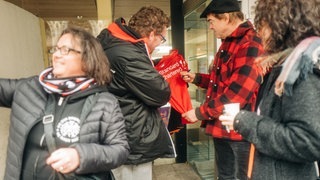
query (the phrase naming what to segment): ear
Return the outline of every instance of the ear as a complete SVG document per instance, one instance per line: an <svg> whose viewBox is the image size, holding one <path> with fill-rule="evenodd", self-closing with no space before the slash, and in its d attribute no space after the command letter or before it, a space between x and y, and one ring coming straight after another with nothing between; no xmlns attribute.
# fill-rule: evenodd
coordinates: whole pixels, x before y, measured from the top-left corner
<svg viewBox="0 0 320 180"><path fill-rule="evenodd" d="M226 22L230 22L230 17L229 13L224 13L224 19Z"/></svg>
<svg viewBox="0 0 320 180"><path fill-rule="evenodd" d="M151 31L148 37L149 40L153 41L155 37L155 31Z"/></svg>

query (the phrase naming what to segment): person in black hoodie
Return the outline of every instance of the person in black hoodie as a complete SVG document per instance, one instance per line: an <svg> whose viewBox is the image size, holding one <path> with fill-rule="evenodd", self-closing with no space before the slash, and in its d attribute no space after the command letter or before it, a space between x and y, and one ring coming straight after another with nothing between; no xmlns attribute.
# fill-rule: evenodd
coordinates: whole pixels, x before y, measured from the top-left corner
<svg viewBox="0 0 320 180"><path fill-rule="evenodd" d="M159 8L152 6L143 7L131 17L127 26L124 19L120 18L103 30L97 37L110 61L113 77L111 84L108 86L108 90L118 98L126 123L126 127L130 150L130 154L124 166L113 171L117 179L124 179L128 180L133 179L148 180L152 180L152 161L160 157L175 157L175 150L170 136L163 122L159 113L158 108L164 105L169 101L170 95L170 89L168 84L155 68L150 55L156 47L165 42L165 38L170 21L166 14Z"/></svg>
<svg viewBox="0 0 320 180"><path fill-rule="evenodd" d="M19 179L26 180L36 179L40 180L85 179L107 180L112 179L111 169L119 166L124 163L129 153L129 147L127 141L124 120L117 100L111 93L107 92L106 85L111 81L111 74L108 61L99 43L94 36L82 29L74 27L69 27L63 31L53 51L52 58L52 66L41 72L39 76L17 79L0 79L0 107L11 108L11 117L5 175L4 180L15 180Z"/></svg>

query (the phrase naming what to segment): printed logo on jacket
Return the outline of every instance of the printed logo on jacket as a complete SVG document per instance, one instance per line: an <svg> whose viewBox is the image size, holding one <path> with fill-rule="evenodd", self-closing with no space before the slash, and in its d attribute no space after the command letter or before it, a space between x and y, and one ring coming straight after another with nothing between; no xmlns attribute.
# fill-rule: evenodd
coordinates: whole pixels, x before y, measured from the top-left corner
<svg viewBox="0 0 320 180"><path fill-rule="evenodd" d="M60 121L57 125L56 130L56 134L58 138L64 142L69 143L73 143L79 141L80 125L80 119L76 117L70 116L67 117L61 120Z"/></svg>

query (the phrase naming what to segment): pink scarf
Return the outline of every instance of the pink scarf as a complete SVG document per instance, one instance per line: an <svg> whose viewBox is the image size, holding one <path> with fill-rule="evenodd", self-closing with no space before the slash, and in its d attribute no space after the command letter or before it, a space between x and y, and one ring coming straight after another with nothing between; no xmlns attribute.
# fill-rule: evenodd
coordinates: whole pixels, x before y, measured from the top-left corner
<svg viewBox="0 0 320 180"><path fill-rule="evenodd" d="M291 54L287 57L282 66L282 70L276 81L275 86L275 92L278 96L282 96L283 93L287 93L289 95L293 94L292 93L292 87L293 85L300 76L305 76L305 73L307 73L311 70L312 72L312 67L315 62L314 63L315 60L313 56L312 58L312 54L304 54L307 49L310 48L314 48L310 45L316 41L319 43L320 39L319 37L309 37L300 42L295 48ZM314 53L314 49L310 50Z"/></svg>

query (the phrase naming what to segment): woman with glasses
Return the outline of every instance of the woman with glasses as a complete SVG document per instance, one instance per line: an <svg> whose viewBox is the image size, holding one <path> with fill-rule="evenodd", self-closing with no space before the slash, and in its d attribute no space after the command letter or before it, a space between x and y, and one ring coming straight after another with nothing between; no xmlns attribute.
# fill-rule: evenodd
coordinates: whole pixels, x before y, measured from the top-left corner
<svg viewBox="0 0 320 180"><path fill-rule="evenodd" d="M123 117L116 98L107 92L106 88L111 79L109 64L99 42L89 33L82 29L74 27L69 27L63 31L52 54L52 67L47 68L37 76L21 79L0 79L0 106L11 108L11 122L6 167L4 180L15 180L19 179L28 180L95 179L112 179L112 174L110 170L119 166L127 159L129 149L127 141Z"/></svg>

